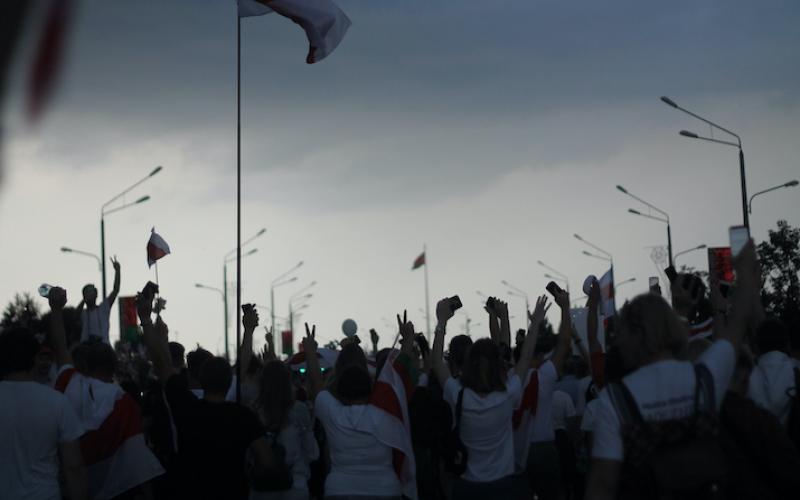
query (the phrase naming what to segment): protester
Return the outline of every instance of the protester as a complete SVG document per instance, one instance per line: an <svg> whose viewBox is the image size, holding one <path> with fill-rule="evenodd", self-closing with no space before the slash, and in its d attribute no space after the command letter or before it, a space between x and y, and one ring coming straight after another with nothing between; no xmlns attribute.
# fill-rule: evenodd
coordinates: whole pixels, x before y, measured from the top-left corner
<svg viewBox="0 0 800 500"><path fill-rule="evenodd" d="M767 410L778 418L785 425L788 419L792 401L791 392L795 387L795 362L789 355L791 349L788 328L778 319L770 318L760 323L756 332L756 345L759 355L756 365L751 373L749 382L748 397L761 407Z"/></svg>
<svg viewBox="0 0 800 500"><path fill-rule="evenodd" d="M113 288L110 294L102 300L100 304L97 304L98 294L97 288L92 284L87 284L82 291L82 299L77 308L80 314L82 327L80 341L86 341L93 337L95 337L106 343L109 343L109 330L110 310L120 290L120 265L116 258L112 258L111 261L115 272Z"/></svg>
<svg viewBox="0 0 800 500"><path fill-rule="evenodd" d="M4 404L0 414L0 497L12 499L58 499L67 496L73 500L87 500L86 476L78 440L84 431L73 409L65 396L35 381L35 359L40 349L39 344L30 331L24 328L12 328L0 333L0 400ZM59 470L63 475L67 491L61 492L59 484Z"/></svg>

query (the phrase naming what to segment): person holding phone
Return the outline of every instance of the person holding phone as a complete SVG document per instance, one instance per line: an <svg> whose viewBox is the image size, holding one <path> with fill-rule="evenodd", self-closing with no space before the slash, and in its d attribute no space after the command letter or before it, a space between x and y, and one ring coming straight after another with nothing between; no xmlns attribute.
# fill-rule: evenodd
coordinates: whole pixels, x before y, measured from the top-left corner
<svg viewBox="0 0 800 500"><path fill-rule="evenodd" d="M512 414L521 401L522 391L521 377L526 375L532 359L538 330L547 309L547 297L540 297L530 318L531 324L523 344L522 354L510 376L507 370L498 343L491 339L480 339L470 347L459 379L453 378L442 356L447 323L455 311L451 299L440 300L436 308L437 321L432 357L432 369L444 390L444 399L454 410L461 399L460 438L467 451L466 471L454 483L451 497L460 499L509 498L514 495L514 447L512 431Z"/></svg>

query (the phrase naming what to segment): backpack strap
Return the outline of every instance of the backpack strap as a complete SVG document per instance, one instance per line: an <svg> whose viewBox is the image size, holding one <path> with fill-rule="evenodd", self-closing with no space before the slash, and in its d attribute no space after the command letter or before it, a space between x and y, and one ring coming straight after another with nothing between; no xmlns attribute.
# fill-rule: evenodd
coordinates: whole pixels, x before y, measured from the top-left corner
<svg viewBox="0 0 800 500"><path fill-rule="evenodd" d="M607 385L612 404L616 410L622 426L631 425L641 425L645 423L636 402L629 390L622 381L611 383Z"/></svg>
<svg viewBox="0 0 800 500"><path fill-rule="evenodd" d="M716 414L717 410L716 404L714 380L710 371L705 364L700 363L694 365L696 384L694 399L694 404L695 416L701 412Z"/></svg>

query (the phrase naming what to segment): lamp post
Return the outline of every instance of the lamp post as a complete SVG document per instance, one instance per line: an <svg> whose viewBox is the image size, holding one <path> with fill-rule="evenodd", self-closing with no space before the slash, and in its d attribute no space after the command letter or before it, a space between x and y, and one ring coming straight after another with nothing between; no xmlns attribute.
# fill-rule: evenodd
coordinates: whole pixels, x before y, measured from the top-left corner
<svg viewBox="0 0 800 500"><path fill-rule="evenodd" d="M230 361L229 350L229 339L228 334L229 326L228 313L229 315L228 298L227 264L236 260L236 256L237 248L234 248L223 256L223 280L224 302L225 312L224 310L225 326L225 331L224 335L225 341L225 352L226 360ZM267 232L267 228L262 228L255 234L241 244L241 248L249 244ZM241 257L251 256L259 250L255 248L241 255Z"/></svg>
<svg viewBox="0 0 800 500"><path fill-rule="evenodd" d="M664 216L663 218L654 216L651 213L645 214L633 209L628 209L629 213L651 219L661 222L666 223L667 229L667 239L668 247L669 265L673 266L673 258L671 234L671 228L669 215L664 211L656 207L650 203L631 193L621 185L617 185L616 188L624 194L643 204L652 210Z"/></svg>
<svg viewBox="0 0 800 500"><path fill-rule="evenodd" d="M581 237L579 234L575 233L573 236L578 240L598 251L604 255L608 257L607 261L611 262L613 268L613 256L608 252Z"/></svg>
<svg viewBox="0 0 800 500"><path fill-rule="evenodd" d="M305 261L300 261L290 269L280 275L271 282L270 287L270 308L272 312L271 315L271 328L274 333L275 329L275 315L274 292L275 288L296 281L298 277L294 277L284 280L288 275L295 271L303 265Z"/></svg>
<svg viewBox="0 0 800 500"><path fill-rule="evenodd" d="M73 249L69 247L61 247L60 250L63 253L72 253L89 257L96 259L98 264L98 270L102 270L102 262L99 256L95 254L89 252Z"/></svg>
<svg viewBox="0 0 800 500"><path fill-rule="evenodd" d="M754 198L760 195L776 190L783 188L797 187L800 182L797 180L791 180L791 181L757 192L751 196L748 205L748 213L752 214L752 202Z"/></svg>
<svg viewBox="0 0 800 500"><path fill-rule="evenodd" d="M746 183L745 162L743 153L741 137L737 134L709 120L681 107L668 97L662 95L661 101L668 105L685 113L735 138L736 142L720 140L712 137L704 137L690 131L682 130L678 133L684 137L706 141L738 148L739 152L740 181L741 185L741 197L743 217L743 225L749 229L748 198L747 197Z"/></svg>
<svg viewBox="0 0 800 500"><path fill-rule="evenodd" d="M616 294L616 290L623 285L637 281L635 277L633 277L622 281L616 284L615 289L615 296Z"/></svg>
<svg viewBox="0 0 800 500"><path fill-rule="evenodd" d="M105 246L105 225L104 220L106 215L119 211L134 205L142 203L150 199L150 196L144 196L131 203L124 204L121 206L113 208L109 210L106 209L109 205L116 201L141 184L157 174L162 170L162 166L157 166L145 177L141 179L124 190L120 193L109 200L101 206L100 232L101 240L101 253L100 257L101 263L102 285L103 300L106 296L107 292L106 279Z"/></svg>
<svg viewBox="0 0 800 500"><path fill-rule="evenodd" d="M317 282L312 282L311 284L305 287L291 296L289 302L289 329L292 333L292 339L293 337L293 321L295 313L299 310L308 307L308 303L306 301L313 298L313 294L309 293L302 295L298 295L312 286Z"/></svg>
<svg viewBox="0 0 800 500"><path fill-rule="evenodd" d="M702 244L679 252L675 254L674 258L676 261L678 257L685 254L690 252L707 248L707 244Z"/></svg>
<svg viewBox="0 0 800 500"><path fill-rule="evenodd" d="M606 261L607 262L611 262L611 259L608 257L595 254L585 250L581 252L583 255L594 258Z"/></svg>
<svg viewBox="0 0 800 500"><path fill-rule="evenodd" d="M479 290L476 290L476 294L483 299L488 299L488 296Z"/></svg>
<svg viewBox="0 0 800 500"><path fill-rule="evenodd" d="M566 285L566 290L568 294L570 289L569 285L569 281L567 276L556 269L546 264L542 260L537 260L537 264L548 270L552 273L559 277ZM554 279L551 275L548 279ZM549 277L546 273L544 277Z"/></svg>
<svg viewBox="0 0 800 500"><path fill-rule="evenodd" d="M525 301L526 315L525 313L526 323L526 329L529 325L529 316L530 312L529 303L529 299L528 294L519 288L511 284L505 280L501 280L501 283L510 289L509 295L524 299Z"/></svg>
<svg viewBox="0 0 800 500"><path fill-rule="evenodd" d="M226 303L225 296L225 292L218 288L205 285L196 282L195 286L196 288L208 290L220 293L223 304L224 312L224 320L225 334L222 336L225 341L225 351L226 359L228 359L227 331L227 320L228 322L227 313Z"/></svg>

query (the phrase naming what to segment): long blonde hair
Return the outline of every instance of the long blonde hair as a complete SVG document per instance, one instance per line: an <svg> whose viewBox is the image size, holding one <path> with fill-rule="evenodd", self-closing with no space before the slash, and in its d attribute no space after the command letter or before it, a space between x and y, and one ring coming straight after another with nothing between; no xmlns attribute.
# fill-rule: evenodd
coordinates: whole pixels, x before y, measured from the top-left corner
<svg viewBox="0 0 800 500"><path fill-rule="evenodd" d="M631 370L636 369L650 362L657 356L667 351L675 358L681 358L684 354L688 340L688 334L687 330L671 307L659 294L644 294L637 297L623 307L618 321L619 331L617 338L617 343L626 368Z"/></svg>

